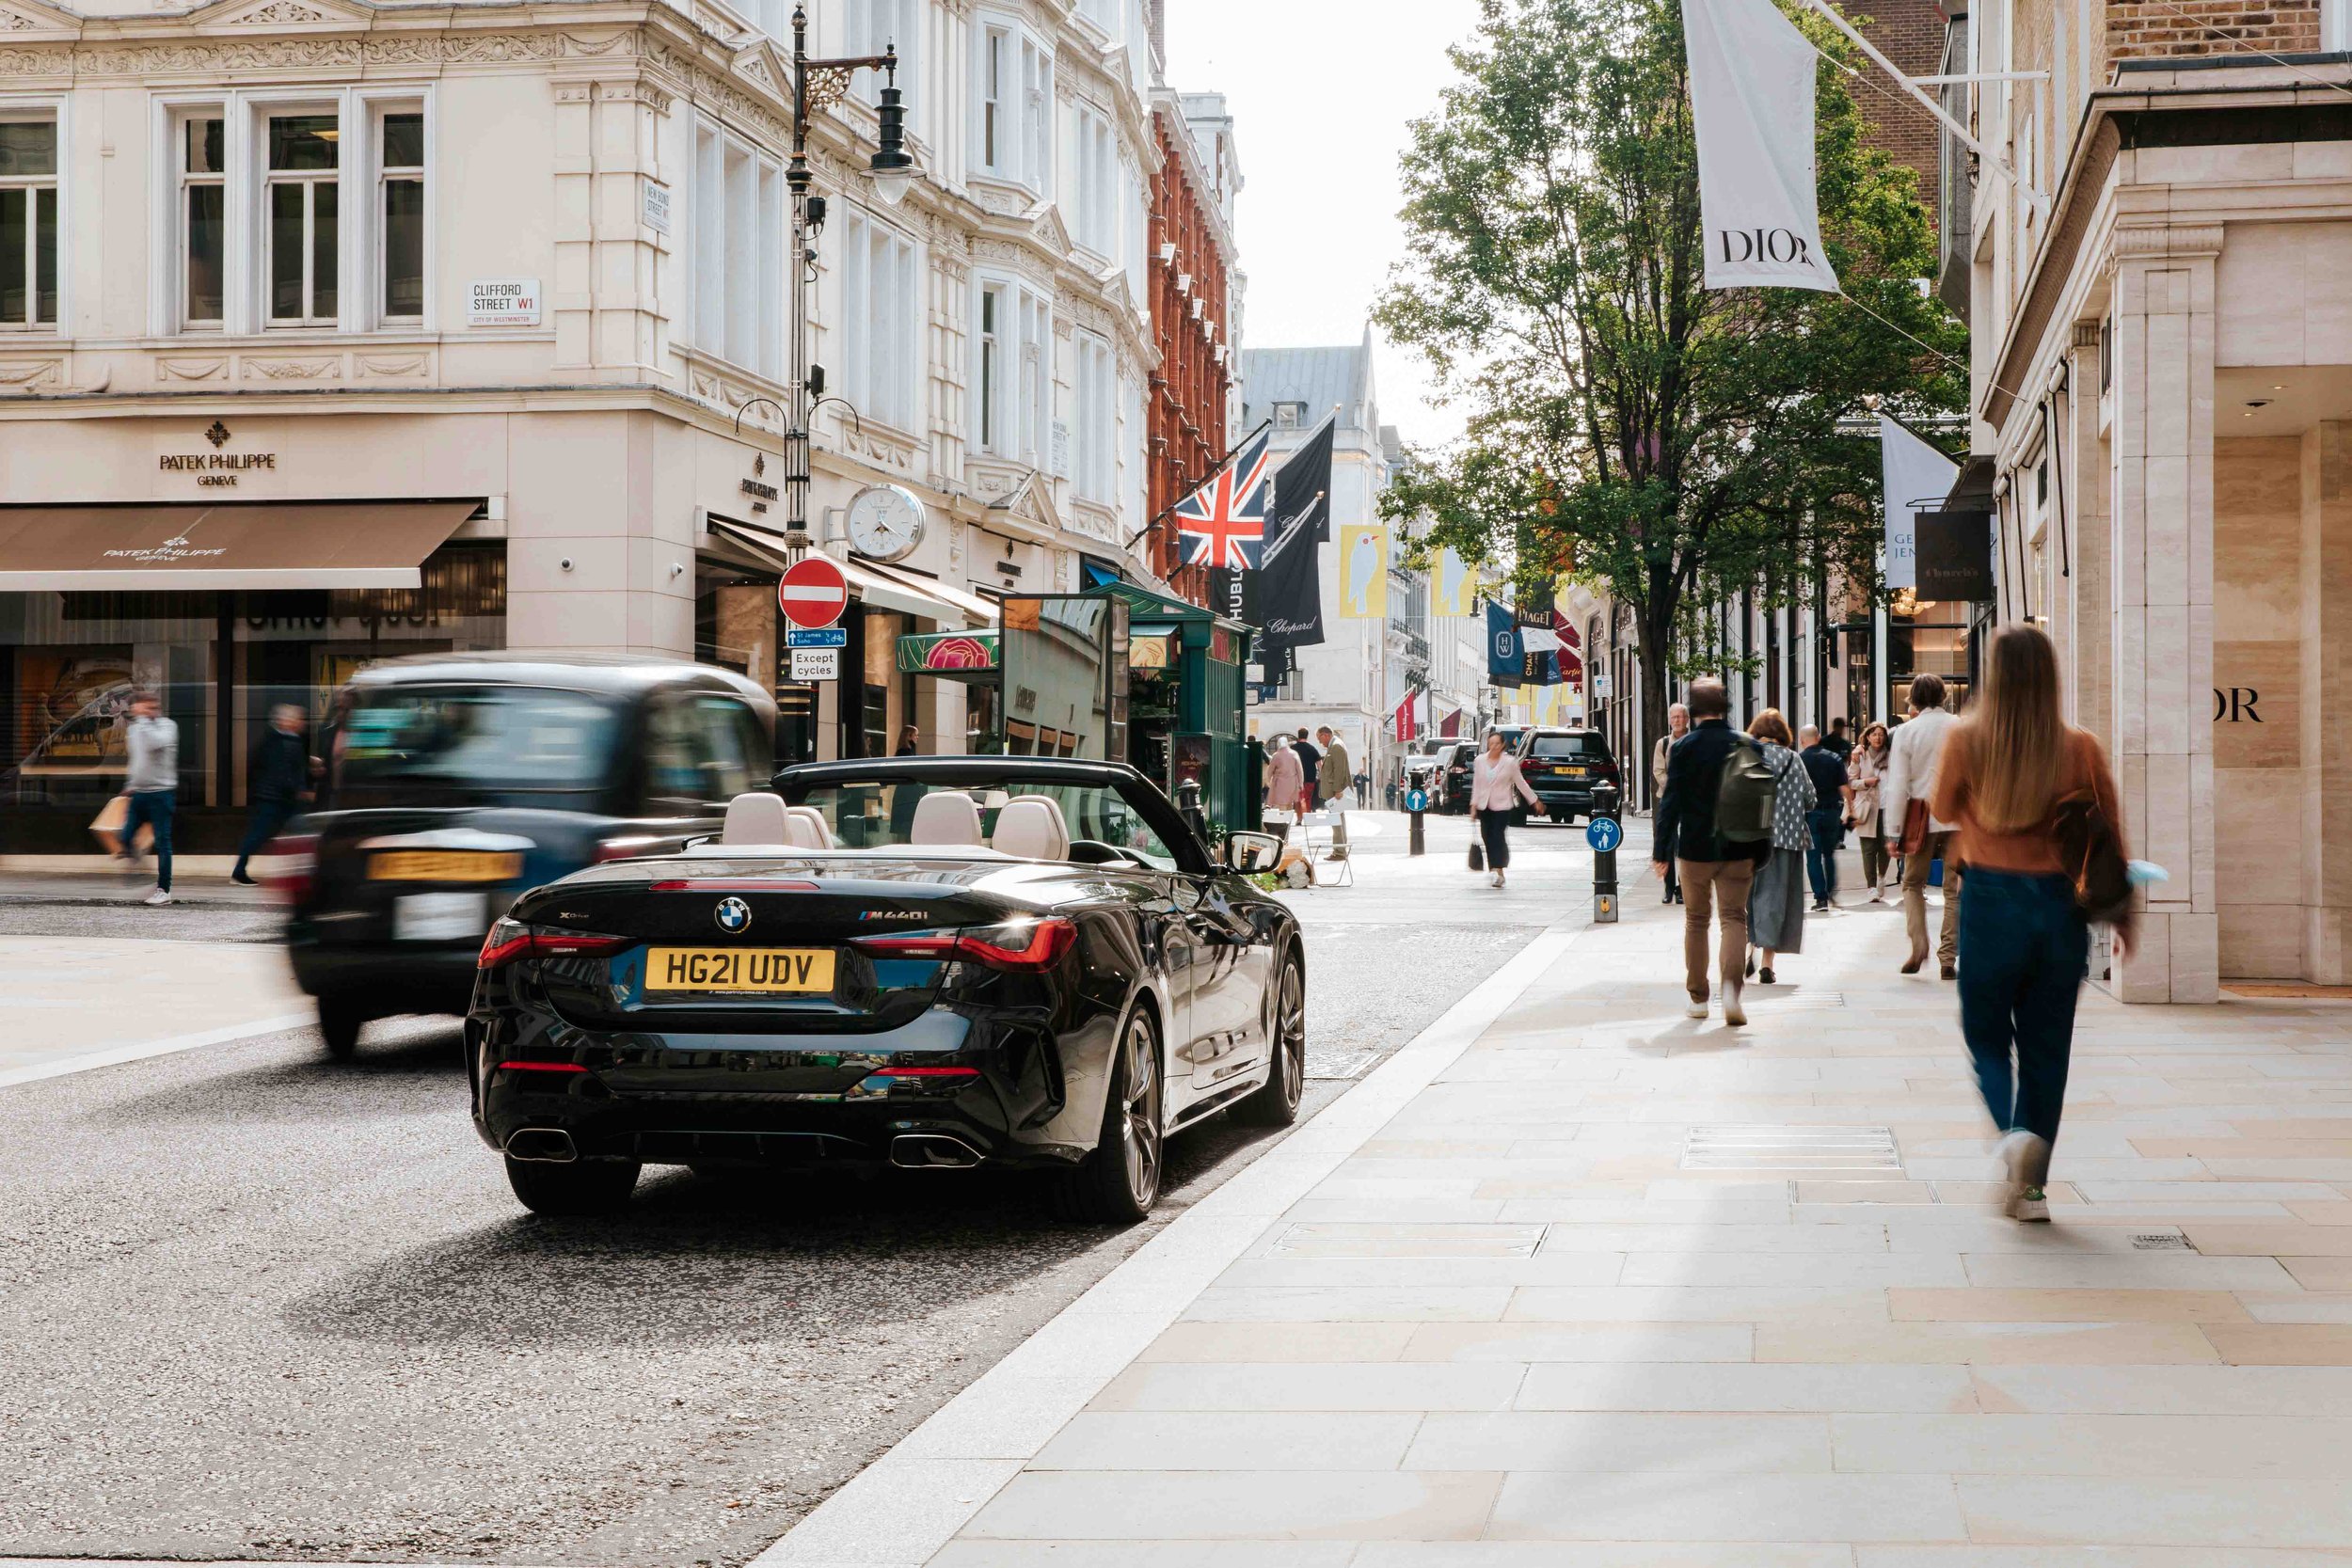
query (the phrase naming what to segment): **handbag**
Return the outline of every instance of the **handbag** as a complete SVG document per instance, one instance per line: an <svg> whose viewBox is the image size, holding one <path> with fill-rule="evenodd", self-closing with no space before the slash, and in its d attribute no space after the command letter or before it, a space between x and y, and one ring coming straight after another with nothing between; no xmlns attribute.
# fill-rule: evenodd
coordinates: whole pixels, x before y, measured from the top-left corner
<svg viewBox="0 0 2352 1568"><path fill-rule="evenodd" d="M1927 804L1923 800L1914 799L1906 803L1899 847L1905 856L1918 852L1925 844L1930 832L1931 818Z"/></svg>
<svg viewBox="0 0 2352 1568"><path fill-rule="evenodd" d="M2054 832L2063 867L2073 889L2075 910L2088 923L2112 926L2126 920L2132 908L2133 887L2118 833L2092 794L2079 791L2061 800L2057 806Z"/></svg>
<svg viewBox="0 0 2352 1568"><path fill-rule="evenodd" d="M1482 840L1473 835L1468 848L1467 865L1469 870L1475 873L1486 870Z"/></svg>

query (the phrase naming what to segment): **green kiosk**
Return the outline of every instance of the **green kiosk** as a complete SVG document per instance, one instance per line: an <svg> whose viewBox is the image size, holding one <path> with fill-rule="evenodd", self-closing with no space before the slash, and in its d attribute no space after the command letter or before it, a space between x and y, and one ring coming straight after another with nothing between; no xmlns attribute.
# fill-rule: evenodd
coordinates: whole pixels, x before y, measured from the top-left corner
<svg viewBox="0 0 2352 1568"><path fill-rule="evenodd" d="M1257 811L1244 721L1244 673L1251 636L1248 626L1130 583L1118 582L1073 594L1011 595L1005 598L996 629L902 637L896 647L899 671L994 688L993 741L1007 753L1109 758L1131 762L1182 804L1187 785L1198 785L1202 812L1214 829L1256 828Z"/></svg>

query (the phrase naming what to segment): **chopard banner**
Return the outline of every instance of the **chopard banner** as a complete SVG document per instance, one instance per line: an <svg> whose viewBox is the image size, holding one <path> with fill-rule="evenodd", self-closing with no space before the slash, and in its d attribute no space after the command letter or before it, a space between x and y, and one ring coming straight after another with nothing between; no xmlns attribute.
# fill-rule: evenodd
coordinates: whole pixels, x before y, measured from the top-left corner
<svg viewBox="0 0 2352 1568"><path fill-rule="evenodd" d="M1796 287L1836 293L1840 287L1820 243L1816 195L1816 49L1770 0L1682 0L1706 249L1705 280L1707 288Z"/></svg>

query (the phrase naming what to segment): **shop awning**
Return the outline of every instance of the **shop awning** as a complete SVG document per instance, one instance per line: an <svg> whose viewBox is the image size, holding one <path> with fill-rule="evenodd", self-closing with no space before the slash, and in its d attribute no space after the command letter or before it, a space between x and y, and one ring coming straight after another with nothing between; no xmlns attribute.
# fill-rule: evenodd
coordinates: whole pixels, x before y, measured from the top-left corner
<svg viewBox="0 0 2352 1568"><path fill-rule="evenodd" d="M966 591L914 573L897 570L855 558L834 558L847 578L853 596L869 606L956 626L976 620L988 624L995 619L996 606ZM784 535L714 515L707 517L708 525L772 562L780 571L786 561Z"/></svg>
<svg viewBox="0 0 2352 1568"><path fill-rule="evenodd" d="M896 667L900 673L922 673L963 681L987 681L994 679L1001 666L1000 634L993 629L901 636L896 643Z"/></svg>
<svg viewBox="0 0 2352 1568"><path fill-rule="evenodd" d="M465 522L479 503L453 500L263 505L0 507L0 591L157 590L412 589L421 587L421 563Z"/></svg>

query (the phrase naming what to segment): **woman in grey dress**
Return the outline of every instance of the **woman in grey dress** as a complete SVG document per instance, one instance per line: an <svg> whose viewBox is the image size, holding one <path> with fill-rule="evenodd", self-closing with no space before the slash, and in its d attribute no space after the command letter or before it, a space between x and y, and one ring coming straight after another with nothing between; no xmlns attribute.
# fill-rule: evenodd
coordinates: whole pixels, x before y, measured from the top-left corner
<svg viewBox="0 0 2352 1568"><path fill-rule="evenodd" d="M1761 742L1765 762L1777 780L1769 858L1757 867L1751 892L1749 922L1751 949L1748 972L1768 985L1775 983L1774 962L1779 955L1801 953L1806 909L1804 853L1810 842L1806 813L1816 795L1810 777L1793 748L1794 736L1779 710L1768 708L1756 715L1748 733ZM1761 968L1758 972L1756 950L1761 950Z"/></svg>

